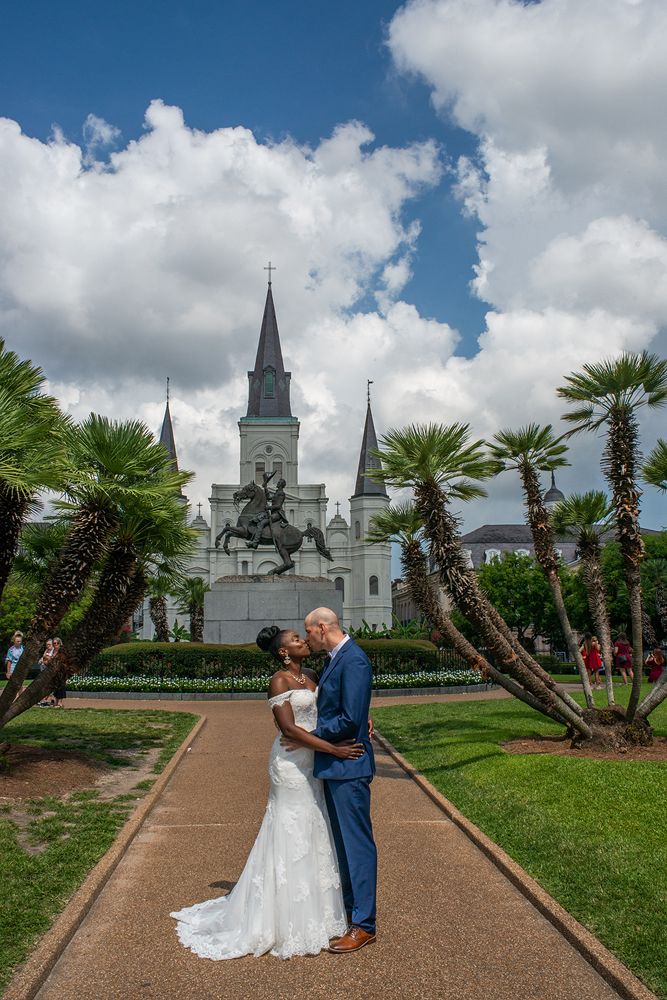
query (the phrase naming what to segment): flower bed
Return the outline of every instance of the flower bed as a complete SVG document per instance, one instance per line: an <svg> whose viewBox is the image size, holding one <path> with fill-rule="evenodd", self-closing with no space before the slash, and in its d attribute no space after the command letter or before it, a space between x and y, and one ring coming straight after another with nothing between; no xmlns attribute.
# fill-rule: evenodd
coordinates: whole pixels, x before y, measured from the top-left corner
<svg viewBox="0 0 667 1000"><path fill-rule="evenodd" d="M212 678L160 677L145 675L118 676L74 675L67 682L68 690L90 692L101 691L189 693L267 692L271 675ZM416 671L410 674L378 674L373 677L373 688L381 689L462 686L482 683L479 673L467 670L446 670L442 671Z"/></svg>

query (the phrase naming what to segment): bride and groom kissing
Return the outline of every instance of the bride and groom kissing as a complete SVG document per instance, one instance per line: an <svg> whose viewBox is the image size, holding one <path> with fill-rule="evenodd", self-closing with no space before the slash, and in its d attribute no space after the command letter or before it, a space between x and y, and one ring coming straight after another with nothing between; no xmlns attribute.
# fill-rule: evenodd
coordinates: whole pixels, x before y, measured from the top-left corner
<svg viewBox="0 0 667 1000"><path fill-rule="evenodd" d="M180 942L199 956L217 960L269 953L280 958L317 954L324 949L339 954L354 952L375 940L377 855L370 818L370 786L375 770L369 715L373 670L367 656L341 628L335 612L319 607L305 618L305 640L292 630L270 625L259 633L256 644L281 664L270 681L268 702L279 730L269 755L270 794L262 825L238 882L228 895L200 903L171 914L178 921L177 932ZM320 677L303 665L310 652L327 651Z"/></svg>

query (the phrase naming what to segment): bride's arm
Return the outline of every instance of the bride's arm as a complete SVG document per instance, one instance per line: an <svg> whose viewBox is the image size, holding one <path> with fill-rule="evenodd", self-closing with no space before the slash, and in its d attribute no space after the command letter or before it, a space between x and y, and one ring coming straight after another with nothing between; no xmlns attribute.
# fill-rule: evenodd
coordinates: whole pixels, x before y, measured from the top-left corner
<svg viewBox="0 0 667 1000"><path fill-rule="evenodd" d="M335 745L317 737L296 724L291 705L288 699L273 707L274 718L284 737L291 742L310 749L330 754L341 759L355 759L363 755L365 751L363 744L356 743ZM270 698L292 690L282 676L272 679L269 691Z"/></svg>

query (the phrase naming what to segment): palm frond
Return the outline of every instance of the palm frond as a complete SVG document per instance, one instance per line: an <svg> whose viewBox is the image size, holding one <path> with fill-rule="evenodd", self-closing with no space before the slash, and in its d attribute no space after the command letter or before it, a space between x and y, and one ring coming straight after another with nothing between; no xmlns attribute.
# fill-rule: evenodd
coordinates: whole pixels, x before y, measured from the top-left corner
<svg viewBox="0 0 667 1000"><path fill-rule="evenodd" d="M375 514L370 521L366 542L379 543L394 541L408 543L419 539L422 531L422 521L411 501L399 504L391 505Z"/></svg>
<svg viewBox="0 0 667 1000"><path fill-rule="evenodd" d="M568 449L563 436L555 436L552 424L542 425L532 423L516 429L503 429L494 436L494 440L488 444L491 457L496 463L496 471L526 466L530 466L540 471L550 471L570 464L565 456Z"/></svg>
<svg viewBox="0 0 667 1000"><path fill-rule="evenodd" d="M642 468L641 473L644 481L654 486L663 492L667 492L667 441L659 438L657 443L649 455Z"/></svg>
<svg viewBox="0 0 667 1000"><path fill-rule="evenodd" d="M494 465L483 451L483 440L469 441L470 432L467 424L442 425L431 423L427 424L413 424L401 429L391 429L381 438L380 447L374 453L381 461L383 468L372 471L372 477L378 481L383 481L398 487L408 487L427 482L437 483L445 492L463 499L473 495L485 495L479 486L472 488L468 482L457 487L458 480L475 480L480 481L490 478L494 472Z"/></svg>

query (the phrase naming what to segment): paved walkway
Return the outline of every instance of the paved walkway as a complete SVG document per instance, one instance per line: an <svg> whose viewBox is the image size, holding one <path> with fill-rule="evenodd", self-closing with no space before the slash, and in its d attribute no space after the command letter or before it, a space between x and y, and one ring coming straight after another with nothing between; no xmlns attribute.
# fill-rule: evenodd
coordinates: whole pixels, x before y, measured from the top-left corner
<svg viewBox="0 0 667 1000"><path fill-rule="evenodd" d="M353 956L330 955L284 961L268 957L219 962L198 959L178 944L170 911L221 893L237 880L262 819L268 788L266 761L275 730L265 702L238 702L170 703L164 707L205 714L208 722L37 997L41 1000L173 1000L335 1000L360 996L370 1000L610 1000L619 997L609 986L385 753L378 752L378 774L373 786L373 815L379 851L378 942ZM104 707L135 707L131 701L105 702Z"/></svg>

